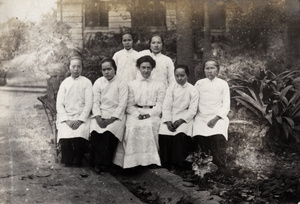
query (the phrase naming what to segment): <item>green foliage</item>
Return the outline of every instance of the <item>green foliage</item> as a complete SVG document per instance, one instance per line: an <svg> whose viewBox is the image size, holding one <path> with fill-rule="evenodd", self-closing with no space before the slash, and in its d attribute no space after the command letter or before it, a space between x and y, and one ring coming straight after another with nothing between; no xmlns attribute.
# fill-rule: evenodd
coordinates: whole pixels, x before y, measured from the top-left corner
<svg viewBox="0 0 300 204"><path fill-rule="evenodd" d="M234 10L234 17L231 25L232 25L230 32L230 38L234 44L243 44L244 48L257 50L262 49L267 49L268 47L269 40L271 37L284 30L287 22L288 18L285 13L280 7L272 6L268 4L260 7L255 7L247 13L243 13L239 10Z"/></svg>
<svg viewBox="0 0 300 204"><path fill-rule="evenodd" d="M236 104L247 108L251 113L255 115L257 120L261 125L265 125L267 127L276 129L276 139L280 139L287 140L293 138L298 142L300 142L300 126L298 124L300 120L300 92L299 88L300 82L299 71L285 71L278 75L276 75L269 71L261 71L260 76L249 76L241 74L236 74L232 80L230 80L232 94L232 98L238 103Z"/></svg>
<svg viewBox="0 0 300 204"><path fill-rule="evenodd" d="M186 159L188 161L192 163L192 169L195 175L199 177L199 179L203 179L207 174L211 174L216 172L218 168L217 165L212 162L213 161L213 157L211 155L207 155L204 153L200 151L196 152L193 152L195 153L189 155Z"/></svg>
<svg viewBox="0 0 300 204"><path fill-rule="evenodd" d="M25 41L24 36L24 28L26 28L26 24L23 22L14 18L10 18L7 22L1 24L0 26L1 30L0 41L0 58L5 59L13 58L13 57Z"/></svg>

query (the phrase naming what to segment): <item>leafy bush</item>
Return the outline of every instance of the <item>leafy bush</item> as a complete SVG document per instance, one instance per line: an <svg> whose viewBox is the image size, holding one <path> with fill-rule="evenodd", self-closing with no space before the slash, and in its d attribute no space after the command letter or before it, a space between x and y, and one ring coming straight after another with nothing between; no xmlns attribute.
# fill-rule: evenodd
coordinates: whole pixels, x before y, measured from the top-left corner
<svg viewBox="0 0 300 204"><path fill-rule="evenodd" d="M264 6L256 7L248 12L243 14L240 10L234 10L234 17L231 24L229 39L231 39L233 44L243 45L244 48L249 49L262 50L260 49L266 50L269 45L269 39L276 35L281 31L285 30L285 24L288 20L288 17L280 6L272 6L269 4Z"/></svg>
<svg viewBox="0 0 300 204"><path fill-rule="evenodd" d="M299 71L285 71L278 75L276 75L269 71L261 71L260 76L255 76L251 77L237 73L231 81L230 79L232 94L232 98L238 103L236 104L246 108L256 117L252 117L268 130L271 128L276 130L275 139L288 141L292 138L299 143L300 141L300 128L299 124L300 116L300 93L299 86L300 82Z"/></svg>

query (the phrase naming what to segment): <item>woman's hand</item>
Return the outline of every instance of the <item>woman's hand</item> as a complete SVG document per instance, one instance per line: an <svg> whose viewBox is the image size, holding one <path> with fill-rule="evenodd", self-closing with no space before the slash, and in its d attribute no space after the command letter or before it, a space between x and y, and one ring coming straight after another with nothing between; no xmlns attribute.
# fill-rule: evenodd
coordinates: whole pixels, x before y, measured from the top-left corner
<svg viewBox="0 0 300 204"><path fill-rule="evenodd" d="M164 123L167 125L167 126L169 130L169 131L174 132L176 131L176 129L174 125L171 121L168 121Z"/></svg>
<svg viewBox="0 0 300 204"><path fill-rule="evenodd" d="M72 129L73 129L72 126L73 126L73 122L70 120L66 120L68 121L65 121L68 126Z"/></svg>
<svg viewBox="0 0 300 204"><path fill-rule="evenodd" d="M74 130L76 130L83 122L84 121L77 120L73 121L75 120L67 120L66 122L69 127Z"/></svg>
<svg viewBox="0 0 300 204"><path fill-rule="evenodd" d="M207 125L208 127L213 128L218 121L218 120L222 119L218 116L215 117L208 122Z"/></svg>
<svg viewBox="0 0 300 204"><path fill-rule="evenodd" d="M181 119L176 120L173 124L176 130L181 124L185 123L185 120L184 120L180 118Z"/></svg>
<svg viewBox="0 0 300 204"><path fill-rule="evenodd" d="M71 129L75 130L79 128L79 127L83 122L84 121L77 120L73 122L73 128Z"/></svg>
<svg viewBox="0 0 300 204"><path fill-rule="evenodd" d="M111 124L117 120L119 118L113 117L109 118L111 119L106 119L105 121L107 126Z"/></svg>
<svg viewBox="0 0 300 204"><path fill-rule="evenodd" d="M141 120L149 118L151 116L148 114L140 114L138 117L139 120Z"/></svg>
<svg viewBox="0 0 300 204"><path fill-rule="evenodd" d="M104 119L101 118L101 116L96 116L95 118L98 125L102 128L106 128L107 125Z"/></svg>

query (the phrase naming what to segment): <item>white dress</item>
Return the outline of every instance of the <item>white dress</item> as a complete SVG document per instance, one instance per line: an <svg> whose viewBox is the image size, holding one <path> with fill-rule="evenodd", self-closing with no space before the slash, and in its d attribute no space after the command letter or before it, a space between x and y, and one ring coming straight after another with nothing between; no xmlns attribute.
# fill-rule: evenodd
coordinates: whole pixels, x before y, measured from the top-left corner
<svg viewBox="0 0 300 204"><path fill-rule="evenodd" d="M91 121L90 132L95 131L101 134L105 132L105 131L109 131L117 137L121 141L122 141L124 133L125 124L126 118L124 113L127 105L128 93L128 87L125 81L123 81L120 77L116 76L109 81L104 77L102 77L96 80L93 86L93 106L92 111L93 115ZM102 128L98 125L96 121L95 116L100 116L105 119L110 119L108 118L115 117L119 119L111 124L109 124L106 128Z"/></svg>
<svg viewBox="0 0 300 204"><path fill-rule="evenodd" d="M166 94L163 105L161 125L160 124L159 134L171 136L175 136L179 133L184 133L189 136L193 135L192 134L192 129L193 119L197 112L199 96L198 90L194 86L187 82L183 86L177 83L175 83L167 89ZM176 130L175 132L170 132L165 122L170 121L174 122L180 118L186 121L186 123L181 124Z"/></svg>
<svg viewBox="0 0 300 204"><path fill-rule="evenodd" d="M123 141L124 152L122 153L119 146L115 157L114 163L124 168L131 168L139 165L146 166L152 164L161 165L158 150L158 132L163 101L165 93L165 88L162 83L159 83L150 78L146 79L137 79L129 83L129 92L127 108L126 110L127 114L126 129ZM137 119L139 114L149 114L150 118L142 120ZM153 106L153 108L139 108L134 105L144 106Z"/></svg>
<svg viewBox="0 0 300 204"><path fill-rule="evenodd" d="M139 57L139 53L133 49L128 50L124 49L117 52L113 55L113 60L114 58L117 68L117 70L116 75L123 78L122 79L126 82L129 82L134 80L136 79L137 71L136 62Z"/></svg>
<svg viewBox="0 0 300 204"><path fill-rule="evenodd" d="M170 85L174 83L175 83L174 70L174 65L173 61L169 57L165 55L160 53L156 54L156 55L149 50L144 50L138 53L142 56L148 55L150 56L155 60L156 64L156 65L151 74L153 79L156 81L164 83L164 84L166 88ZM140 72L139 71L137 77L141 77L140 74Z"/></svg>
<svg viewBox="0 0 300 204"><path fill-rule="evenodd" d="M213 80L207 79L209 78L202 79L196 82L195 87L199 92L200 96L199 101L198 112L194 119L193 128L193 136L199 135L204 136L211 136L217 134L222 134L228 140L228 130L229 120L227 116L230 110L230 92L229 87L227 82L219 78L215 77ZM216 116L220 116L221 118L216 124L213 128L208 127L207 123Z"/></svg>
<svg viewBox="0 0 300 204"><path fill-rule="evenodd" d="M80 76L75 79L71 77L66 78L61 84L57 96L57 101L56 105L57 113L57 123L58 135L57 142L62 138L71 138L80 137L88 139L89 135L90 119L90 115L92 107L92 84L90 80L82 76ZM84 122L75 130L71 129L66 123L67 120L80 120Z"/></svg>

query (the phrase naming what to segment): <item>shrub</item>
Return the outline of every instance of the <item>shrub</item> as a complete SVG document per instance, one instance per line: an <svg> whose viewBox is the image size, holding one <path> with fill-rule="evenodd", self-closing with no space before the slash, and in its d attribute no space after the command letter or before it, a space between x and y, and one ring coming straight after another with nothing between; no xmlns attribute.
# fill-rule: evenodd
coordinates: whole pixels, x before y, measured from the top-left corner
<svg viewBox="0 0 300 204"><path fill-rule="evenodd" d="M265 126L269 131L269 128L276 129L274 139L281 141L285 141L293 139L295 141L300 142L300 126L296 124L300 121L300 95L299 84L300 82L299 71L285 71L278 75L276 75L269 71L261 71L260 76L255 76L251 77L240 74L236 74L234 78L230 81L232 94L232 98L236 101L238 106L246 107L250 112L256 116L256 120L263 126ZM272 138L271 133L268 137Z"/></svg>

